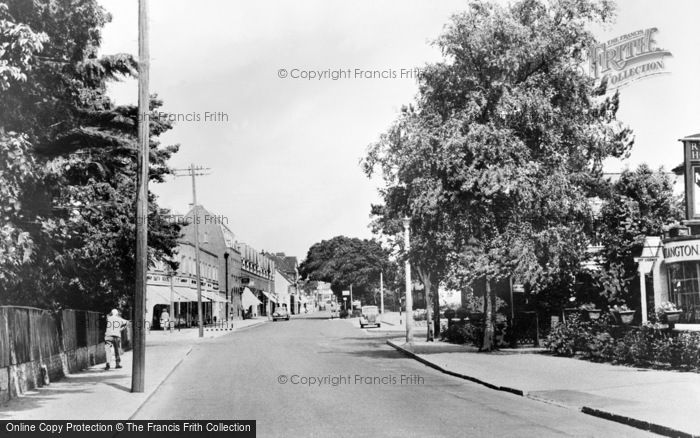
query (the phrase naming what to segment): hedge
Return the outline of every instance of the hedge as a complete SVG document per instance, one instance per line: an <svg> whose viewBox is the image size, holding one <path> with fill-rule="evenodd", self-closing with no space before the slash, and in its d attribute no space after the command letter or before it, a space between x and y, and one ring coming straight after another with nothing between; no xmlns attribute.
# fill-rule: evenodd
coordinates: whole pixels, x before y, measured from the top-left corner
<svg viewBox="0 0 700 438"><path fill-rule="evenodd" d="M604 315L597 321L582 321L576 314L552 329L545 341L545 345L554 355L567 356L579 355L583 358L594 361L633 365L643 367L661 367L684 370L700 371L700 332L675 332L649 323L638 327L616 326L612 324L609 315Z"/></svg>

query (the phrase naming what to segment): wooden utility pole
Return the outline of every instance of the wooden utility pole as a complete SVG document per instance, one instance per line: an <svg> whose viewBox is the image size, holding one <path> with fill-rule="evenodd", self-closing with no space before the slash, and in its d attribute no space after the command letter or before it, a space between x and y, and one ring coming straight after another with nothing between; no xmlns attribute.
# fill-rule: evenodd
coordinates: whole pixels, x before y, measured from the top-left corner
<svg viewBox="0 0 700 438"><path fill-rule="evenodd" d="M197 302L198 320L198 336L203 338L203 315L202 304L201 281L199 249L198 208L196 197L196 180L194 166L192 163L191 167L192 183L193 201L194 221L195 249L196 276L197 296L198 304Z"/></svg>
<svg viewBox="0 0 700 438"><path fill-rule="evenodd" d="M199 249L198 208L196 196L196 180L194 164L191 164L190 169L192 180L193 203L194 219L195 251L196 275L197 296L198 304L197 302L198 320L198 336L203 338L203 316L202 305L201 282Z"/></svg>
<svg viewBox="0 0 700 438"><path fill-rule="evenodd" d="M131 392L139 393L144 392L145 384L145 345L146 341L145 320L148 255L147 241L149 147L149 118L150 114L149 103L149 56L148 33L148 7L147 0L139 0L139 28L138 97L138 139L139 147L138 160L136 216L136 270L134 304L132 381Z"/></svg>
<svg viewBox="0 0 700 438"><path fill-rule="evenodd" d="M408 255L410 250L410 238L409 236L410 218L407 217L403 219L404 231L404 244L406 256L405 265L405 296L406 316L405 314L406 322L406 343L413 343L413 327L412 304L412 300L411 269Z"/></svg>
<svg viewBox="0 0 700 438"><path fill-rule="evenodd" d="M209 168L205 168L191 164L189 168L185 169L174 169L173 173L176 177L181 176L191 176L192 180L193 208L193 219L195 247L195 265L197 291L198 331L198 336L203 338L203 323L202 298L201 284L200 263L199 238L199 229L198 208L196 194L196 176L203 175L208 175Z"/></svg>

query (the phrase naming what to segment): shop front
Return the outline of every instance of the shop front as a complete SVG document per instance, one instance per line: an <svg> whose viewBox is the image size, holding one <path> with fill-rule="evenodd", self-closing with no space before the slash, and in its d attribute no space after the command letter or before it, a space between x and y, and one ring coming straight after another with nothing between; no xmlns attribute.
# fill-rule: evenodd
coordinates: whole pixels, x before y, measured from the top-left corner
<svg viewBox="0 0 700 438"><path fill-rule="evenodd" d="M248 287L245 287L242 296L242 303L244 314L244 319L249 318L257 317L260 313L261 307L263 303L258 298Z"/></svg>
<svg viewBox="0 0 700 438"><path fill-rule="evenodd" d="M662 302L669 302L673 304L682 312L680 323L700 324L700 238L696 236L682 236L665 239L663 243L663 256L661 260L665 270L666 284L662 285L660 297ZM656 303L657 308L662 303Z"/></svg>
<svg viewBox="0 0 700 438"><path fill-rule="evenodd" d="M153 284L148 284L146 294L146 319L149 329L163 329L168 328L162 326L161 315L164 311L168 313L168 323L175 327L190 327L198 325L198 303L196 291L187 288ZM208 325L215 321L214 305L219 303L212 299L203 290L202 297L203 322Z"/></svg>

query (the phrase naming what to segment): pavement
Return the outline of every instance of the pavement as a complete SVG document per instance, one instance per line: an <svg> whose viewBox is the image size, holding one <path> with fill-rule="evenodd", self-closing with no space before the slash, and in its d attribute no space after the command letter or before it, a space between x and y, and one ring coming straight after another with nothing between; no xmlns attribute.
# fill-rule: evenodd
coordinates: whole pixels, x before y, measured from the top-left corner
<svg viewBox="0 0 700 438"><path fill-rule="evenodd" d="M386 343L407 355L439 371L484 385L489 388L511 393L535 400L567 408L668 436L700 436L700 373L653 370L592 362L571 358L558 357L545 354L517 354L521 351L508 350L491 353L478 353L474 347L437 342L415 342L406 345L405 339L391 339Z"/></svg>
<svg viewBox="0 0 700 438"><path fill-rule="evenodd" d="M206 329L203 338L198 338L198 329L194 328L172 331L152 331L147 334L146 347L145 388L144 393L131 393L132 354L129 350L122 355L121 363L123 368L119 369L104 370L104 363L96 365L78 373L71 374L49 385L27 393L0 406L0 420L51 420L80 419L103 420L123 420L131 418L139 408L190 353L195 346L229 334L233 336L245 333L246 328L266 322L265 317L247 320L235 321L230 330Z"/></svg>
<svg viewBox="0 0 700 438"><path fill-rule="evenodd" d="M294 316L289 321L280 321L230 336L223 336L195 345L187 357L135 414L133 419L255 419L258 437L359 437L370 436L393 437L436 437L483 436L516 437L606 436L645 437L654 435L640 430L503 392L493 391L480 385L444 374L421 364L386 345L386 341L397 334L368 330L360 331L344 320L331 320L326 312Z"/></svg>

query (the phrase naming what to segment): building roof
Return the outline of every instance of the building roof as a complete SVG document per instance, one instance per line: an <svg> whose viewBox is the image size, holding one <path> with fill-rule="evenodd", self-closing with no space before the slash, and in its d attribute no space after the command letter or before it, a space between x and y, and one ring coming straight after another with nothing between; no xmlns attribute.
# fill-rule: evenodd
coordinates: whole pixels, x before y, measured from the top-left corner
<svg viewBox="0 0 700 438"><path fill-rule="evenodd" d="M679 141L694 140L700 140L700 133L696 134L694 134L681 139L679 139Z"/></svg>
<svg viewBox="0 0 700 438"><path fill-rule="evenodd" d="M224 246L226 251L234 251L238 252L234 233L220 220L216 220L216 218L224 219L223 217L214 215L201 205L197 205L197 216L199 219L199 235L200 246L206 246L215 241L220 242ZM190 242L194 242L194 226L193 222L195 217L194 208L191 208L184 216L184 223L181 229L182 233L181 241Z"/></svg>
<svg viewBox="0 0 700 438"><path fill-rule="evenodd" d="M295 284L295 277L288 274L282 271L278 268L276 268L277 272L290 284Z"/></svg>
<svg viewBox="0 0 700 438"><path fill-rule="evenodd" d="M293 256L287 256L283 253L278 253L274 254L265 254L269 257L274 260L277 269L280 273L285 274L286 277L296 278L298 262L297 257Z"/></svg>

